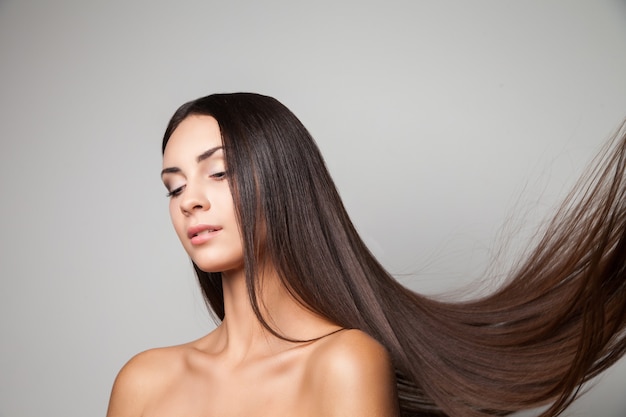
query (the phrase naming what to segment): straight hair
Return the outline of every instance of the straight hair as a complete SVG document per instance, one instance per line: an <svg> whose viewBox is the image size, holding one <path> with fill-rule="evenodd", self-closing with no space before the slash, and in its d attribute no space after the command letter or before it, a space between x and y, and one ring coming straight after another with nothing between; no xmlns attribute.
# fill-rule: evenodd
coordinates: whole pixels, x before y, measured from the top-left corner
<svg viewBox="0 0 626 417"><path fill-rule="evenodd" d="M192 115L207 115L216 118L221 132L228 175L244 246L244 266L249 298L259 322L277 337L297 342L271 328L261 313L257 296L261 263L267 260L274 266L284 287L300 304L342 327L363 330L388 349L395 371L401 416L502 416L538 406L548 406L541 416L557 416L578 396L581 385L615 363L626 351L626 128L623 124L587 173L566 199L534 247L508 275L506 281L494 292L471 301L451 302L423 296L402 286L383 268L361 240L346 211L314 140L296 116L276 99L252 93L214 94L183 104L171 118L162 143L163 152L172 133L183 120ZM218 321L225 317L221 273L207 273L194 266L205 300Z"/></svg>

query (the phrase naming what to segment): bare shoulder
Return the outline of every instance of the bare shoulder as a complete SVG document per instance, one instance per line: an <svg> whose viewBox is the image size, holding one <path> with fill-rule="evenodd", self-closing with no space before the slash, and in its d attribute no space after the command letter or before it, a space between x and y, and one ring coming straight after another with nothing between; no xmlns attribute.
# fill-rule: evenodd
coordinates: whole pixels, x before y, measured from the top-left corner
<svg viewBox="0 0 626 417"><path fill-rule="evenodd" d="M394 371L387 350L373 338L360 330L346 330L319 341L309 360L307 379L319 408L318 415L333 416L353 415L379 417L398 416L397 400Z"/></svg>
<svg viewBox="0 0 626 417"><path fill-rule="evenodd" d="M339 332L320 340L311 356L311 361L315 363L317 370L321 367L326 371L331 371L337 367L342 372L361 372L366 371L370 372L383 371L387 371L390 366L389 354L383 346L373 338L364 332L354 329Z"/></svg>
<svg viewBox="0 0 626 417"><path fill-rule="evenodd" d="M190 349L184 345L147 350L134 356L121 369L114 382L108 409L107 417L116 417L121 416L128 417L141 416L145 407L151 400L159 395L178 374L184 372L185 364L185 351Z"/></svg>

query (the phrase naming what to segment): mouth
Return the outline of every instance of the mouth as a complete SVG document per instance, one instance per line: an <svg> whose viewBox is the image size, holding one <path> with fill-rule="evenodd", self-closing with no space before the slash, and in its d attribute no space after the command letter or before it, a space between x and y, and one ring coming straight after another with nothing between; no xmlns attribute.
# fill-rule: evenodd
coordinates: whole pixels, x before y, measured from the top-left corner
<svg viewBox="0 0 626 417"><path fill-rule="evenodd" d="M196 237L204 237L209 236L216 232L220 231L222 228L218 226L206 225L197 225L189 228L187 235L190 240Z"/></svg>

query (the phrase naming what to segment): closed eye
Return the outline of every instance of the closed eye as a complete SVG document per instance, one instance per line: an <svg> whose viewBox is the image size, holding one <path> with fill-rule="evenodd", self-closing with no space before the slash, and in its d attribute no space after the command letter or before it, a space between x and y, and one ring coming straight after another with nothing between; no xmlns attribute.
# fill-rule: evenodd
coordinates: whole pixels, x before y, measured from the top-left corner
<svg viewBox="0 0 626 417"><path fill-rule="evenodd" d="M166 195L169 198L175 197L179 195L183 190L185 186L186 185L183 185L168 192Z"/></svg>
<svg viewBox="0 0 626 417"><path fill-rule="evenodd" d="M216 172L218 173L211 174L210 177L217 180L221 180L225 179L227 175L226 172Z"/></svg>

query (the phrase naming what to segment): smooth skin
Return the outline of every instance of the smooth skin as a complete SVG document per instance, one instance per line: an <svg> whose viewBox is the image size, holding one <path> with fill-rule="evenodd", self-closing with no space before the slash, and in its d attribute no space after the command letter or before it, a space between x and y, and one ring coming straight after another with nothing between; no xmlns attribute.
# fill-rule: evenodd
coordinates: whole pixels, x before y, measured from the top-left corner
<svg viewBox="0 0 626 417"><path fill-rule="evenodd" d="M299 343L288 342L271 334L258 321L249 302L243 268L243 249L227 175L218 123L211 116L190 116L181 123L170 138L163 159L163 181L170 194L170 213L175 230L189 256L204 271L222 271L225 308L225 319L215 330L203 338L183 345L150 350L135 356L122 368L113 386L107 417L228 417L232 416L263 417L395 417L399 415L393 370L386 350L375 340L359 330L342 329L299 304L283 288L270 265L263 265L263 278L259 298L263 315L276 331L292 339L307 340L322 337L314 341ZM211 225L201 238L189 236L189 229L199 225Z"/></svg>

